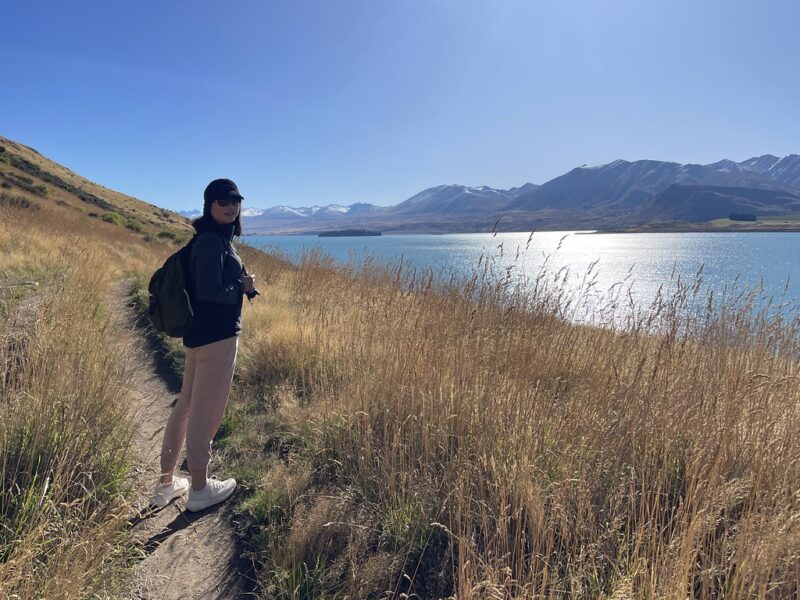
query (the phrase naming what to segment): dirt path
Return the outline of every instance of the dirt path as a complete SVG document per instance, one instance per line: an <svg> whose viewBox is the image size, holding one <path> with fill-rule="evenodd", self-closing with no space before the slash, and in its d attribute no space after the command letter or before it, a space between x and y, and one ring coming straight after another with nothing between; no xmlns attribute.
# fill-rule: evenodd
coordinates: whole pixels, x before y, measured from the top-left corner
<svg viewBox="0 0 800 600"><path fill-rule="evenodd" d="M241 598L246 596L247 583L230 520L230 503L197 513L184 512L184 499L179 499L163 509L153 512L147 509L147 500L158 477L160 448L164 427L177 394L161 373L143 332L135 327L135 319L128 300L128 284L120 283L114 291L117 300L112 305L126 308L120 316L120 333L127 338L130 355L129 364L136 366L133 384L135 400L133 408L135 422L139 424L133 441L138 455L139 493L135 504L140 512L132 521L133 535L141 545L144 557L136 569L132 597L136 599Z"/></svg>

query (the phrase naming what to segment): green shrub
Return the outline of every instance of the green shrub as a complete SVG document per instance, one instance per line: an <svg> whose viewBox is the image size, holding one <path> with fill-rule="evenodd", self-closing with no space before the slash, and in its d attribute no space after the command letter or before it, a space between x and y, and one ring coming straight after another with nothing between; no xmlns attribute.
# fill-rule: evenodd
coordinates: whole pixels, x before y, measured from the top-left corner
<svg viewBox="0 0 800 600"><path fill-rule="evenodd" d="M126 228L133 231L137 233L142 233L143 229L141 223L134 219L128 219L125 223Z"/></svg>
<svg viewBox="0 0 800 600"><path fill-rule="evenodd" d="M116 213L109 212L105 213L100 217L103 221L117 225L123 225L123 219L120 215Z"/></svg>

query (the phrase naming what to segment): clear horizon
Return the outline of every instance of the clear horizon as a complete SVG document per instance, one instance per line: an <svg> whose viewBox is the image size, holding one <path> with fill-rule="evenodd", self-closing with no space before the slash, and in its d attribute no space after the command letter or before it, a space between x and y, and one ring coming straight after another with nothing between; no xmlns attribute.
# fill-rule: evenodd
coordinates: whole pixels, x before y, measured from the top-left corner
<svg viewBox="0 0 800 600"><path fill-rule="evenodd" d="M0 102L6 121L0 133L103 185L173 210L197 209L206 183L217 176L235 179L251 207L368 203L393 206L428 187L444 184L506 188L545 182L581 165L645 159L706 164L726 158L737 161L764 154L782 156L800 152L800 128L793 103L800 85L792 74L800 44L794 31L800 6L785 0L756 4L740 0L664 1L617 0L607 3L576 0L544 5L506 0L415 0L394 4L347 0L335 4L309 0L288 4L250 0L225 8L209 1L123 4L86 1L36 10L28 3L12 0L3 7L5 27L0 52L4 65L4 90Z"/></svg>

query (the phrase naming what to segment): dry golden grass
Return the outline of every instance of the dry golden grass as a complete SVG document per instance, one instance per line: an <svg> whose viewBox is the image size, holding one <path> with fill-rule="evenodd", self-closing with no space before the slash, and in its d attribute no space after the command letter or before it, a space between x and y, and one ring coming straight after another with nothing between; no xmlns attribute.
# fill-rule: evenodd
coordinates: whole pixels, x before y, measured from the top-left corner
<svg viewBox="0 0 800 600"><path fill-rule="evenodd" d="M272 278L264 296L246 311L240 375L243 381L290 381L296 392L293 405L283 385L272 393L285 427L304 439L313 473L304 499L272 501L300 515L281 557L264 556L265 579L272 585L283 572L282 597L303 598L321 594L320 563L335 572L327 594L366 598L365 578L372 558L389 548L403 555L387 598L405 591L426 598L448 593L460 598L787 598L796 596L800 579L800 404L797 323L754 316L746 299L728 302L728 309L703 311L684 318L691 289L686 287L619 331L573 325L555 317L564 298L555 289L530 298L477 277L472 286L438 285L418 275L370 267L357 273L311 258L295 269L263 261L254 252L247 267ZM339 507L343 545L362 553L343 567L340 562L347 549L314 550L309 539L328 539L332 525L313 527L314 494L330 496L331 485L371 509L370 515Z"/></svg>
<svg viewBox="0 0 800 600"><path fill-rule="evenodd" d="M111 593L120 582L119 572L127 558L122 531L129 514L126 494L130 491L129 420L129 365L117 332L118 295L112 294L112 284L133 271L149 272L167 246L143 244L133 233L99 224L94 231L87 229L82 219L51 210L38 211L33 219L25 210L0 209L0 294L4 309L0 329L0 596L18 598L72 598Z"/></svg>

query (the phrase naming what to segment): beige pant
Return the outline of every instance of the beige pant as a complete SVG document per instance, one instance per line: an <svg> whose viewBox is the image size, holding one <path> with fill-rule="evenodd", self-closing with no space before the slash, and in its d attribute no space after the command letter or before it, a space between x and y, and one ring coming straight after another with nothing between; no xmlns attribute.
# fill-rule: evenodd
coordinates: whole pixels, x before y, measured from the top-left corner
<svg viewBox="0 0 800 600"><path fill-rule="evenodd" d="M211 442L222 421L231 386L238 347L238 336L229 338L195 348L185 348L185 366L181 393L166 425L161 454L161 474L171 476L175 468L185 439L189 469L194 479L206 474L211 454Z"/></svg>

